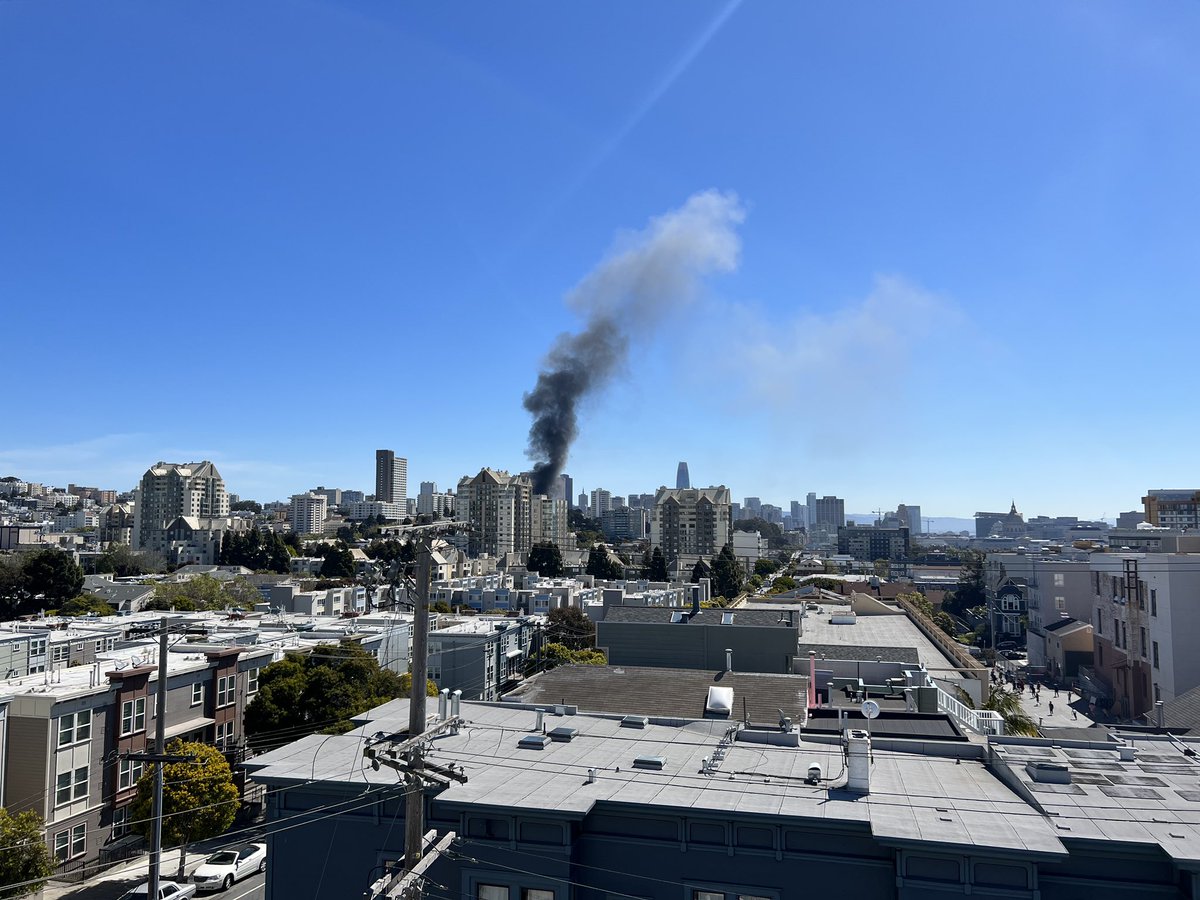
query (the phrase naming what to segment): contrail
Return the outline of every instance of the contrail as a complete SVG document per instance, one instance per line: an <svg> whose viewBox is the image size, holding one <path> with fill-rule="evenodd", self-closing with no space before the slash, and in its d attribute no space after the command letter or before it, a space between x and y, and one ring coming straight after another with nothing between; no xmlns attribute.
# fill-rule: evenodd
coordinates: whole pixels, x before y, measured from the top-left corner
<svg viewBox="0 0 1200 900"><path fill-rule="evenodd" d="M524 406L534 417L529 436L528 454L534 461L534 492L548 494L555 478L561 472L578 431L577 407L581 399L605 385L625 358L631 331L644 336L693 297L701 278L712 273L733 271L738 263L741 245L735 227L743 221L744 211L735 194L711 190L693 195L682 207L652 220L645 229L626 238L567 295L567 303L585 318L584 328L576 334L561 334L547 356L534 389L524 396Z"/></svg>

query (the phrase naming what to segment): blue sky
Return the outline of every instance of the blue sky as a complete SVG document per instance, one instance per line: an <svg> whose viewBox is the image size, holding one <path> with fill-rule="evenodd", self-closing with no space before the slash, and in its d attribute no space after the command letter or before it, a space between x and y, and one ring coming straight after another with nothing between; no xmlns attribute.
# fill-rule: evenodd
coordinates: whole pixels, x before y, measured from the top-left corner
<svg viewBox="0 0 1200 900"><path fill-rule="evenodd" d="M745 212L737 269L715 273L671 322L635 333L628 362L605 392L587 401L568 468L580 487L650 492L688 459L694 479L783 504L811 490L842 495L854 511L918 502L929 515L964 515L1016 501L1025 513L1100 515L1137 507L1146 487L1196 486L1195 347L1200 289L1200 7L1186 3L820 4L773 2L145 3L14 0L0 5L0 173L0 322L7 337L8 408L0 432L0 470L36 479L127 488L157 459L213 458L234 492L268 500L319 484L371 489L374 449L390 446L410 458L410 479L449 485L483 465L522 470L529 419L521 404L554 337L581 324L563 299L625 235L709 188L736 194Z"/></svg>

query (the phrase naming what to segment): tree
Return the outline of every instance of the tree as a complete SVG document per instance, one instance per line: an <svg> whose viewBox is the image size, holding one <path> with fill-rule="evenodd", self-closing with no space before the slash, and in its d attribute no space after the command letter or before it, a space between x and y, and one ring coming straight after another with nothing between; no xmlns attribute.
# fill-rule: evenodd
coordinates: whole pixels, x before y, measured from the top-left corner
<svg viewBox="0 0 1200 900"><path fill-rule="evenodd" d="M22 560L22 576L26 585L26 591L33 597L43 596L47 605L59 605L78 595L84 585L84 574L80 567L69 554L52 548L47 548L25 555Z"/></svg>
<svg viewBox="0 0 1200 900"><path fill-rule="evenodd" d="M211 576L202 574L181 582L161 583L156 586L154 598L146 604L146 608L155 610L202 611L208 610L219 611L229 608L250 609L263 598L255 587L242 577L223 582Z"/></svg>
<svg viewBox="0 0 1200 900"><path fill-rule="evenodd" d="M113 544L95 561L95 572L99 574L111 573L118 578L124 578L162 572L166 569L165 560L158 554L145 551L135 551L127 545Z"/></svg>
<svg viewBox="0 0 1200 900"><path fill-rule="evenodd" d="M412 673L403 673L398 676L402 697L411 697ZM436 697L439 693L438 685L431 679L427 679L426 694L427 697Z"/></svg>
<svg viewBox="0 0 1200 900"><path fill-rule="evenodd" d="M59 615L70 617L82 616L93 614L105 616L113 614L113 607L100 597L85 595L81 595L65 602L58 610Z"/></svg>
<svg viewBox="0 0 1200 900"><path fill-rule="evenodd" d="M20 556L0 556L0 614L5 620L37 612L38 608L32 597L28 594L26 582L23 576L23 564Z"/></svg>
<svg viewBox="0 0 1200 900"><path fill-rule="evenodd" d="M409 686L397 673L382 667L376 659L356 644L320 644L307 654L293 653L265 667L260 674L259 690L244 713L244 727L251 746L259 751L276 747L312 733L339 734L350 730L352 717L390 700L407 695Z"/></svg>
<svg viewBox="0 0 1200 900"><path fill-rule="evenodd" d="M773 560L765 558L761 558L755 562L754 570L754 574L765 577L778 571L780 564Z"/></svg>
<svg viewBox="0 0 1200 900"><path fill-rule="evenodd" d="M953 594L951 611L960 613L973 607L985 604L986 598L984 567L984 554L977 551L966 551L960 571L957 587ZM943 605L948 605L944 600Z"/></svg>
<svg viewBox="0 0 1200 900"><path fill-rule="evenodd" d="M323 552L324 560L319 573L322 577L335 578L352 578L355 573L355 565L354 558L349 549L344 545L326 545Z"/></svg>
<svg viewBox="0 0 1200 900"><path fill-rule="evenodd" d="M256 501L252 500L241 500L234 503L230 504L230 512L245 511L251 512L257 515L262 513L263 509L262 505Z"/></svg>
<svg viewBox="0 0 1200 900"><path fill-rule="evenodd" d="M787 544L782 527L777 524L769 522L761 518L750 518L736 521L733 526L736 531L757 532L766 538L770 549L783 549Z"/></svg>
<svg viewBox="0 0 1200 900"><path fill-rule="evenodd" d="M602 543L590 550L585 574L591 575L600 580L616 580L622 578L624 574L624 567L619 560L611 553L606 545Z"/></svg>
<svg viewBox="0 0 1200 900"><path fill-rule="evenodd" d="M437 600L429 606L430 612L436 613L449 614L453 611L447 601L443 600Z"/></svg>
<svg viewBox="0 0 1200 900"><path fill-rule="evenodd" d="M654 547L651 555L649 569L647 577L649 581L656 582L668 582L669 576L666 558L662 551L661 547Z"/></svg>
<svg viewBox="0 0 1200 900"><path fill-rule="evenodd" d="M564 569L561 551L557 544L550 542L533 544L528 557L527 569L546 577L559 577L563 575Z"/></svg>
<svg viewBox="0 0 1200 900"><path fill-rule="evenodd" d="M744 571L742 566L735 556L731 544L726 544L714 560L712 568L715 595L731 599L736 598L741 591L744 578Z"/></svg>
<svg viewBox="0 0 1200 900"><path fill-rule="evenodd" d="M770 594L778 594L794 590L798 587L798 583L791 576L785 575L780 575L775 578L771 585Z"/></svg>
<svg viewBox="0 0 1200 900"><path fill-rule="evenodd" d="M951 615L942 610L938 610L933 614L932 618L934 622L942 631L951 636L956 636L958 630L955 621Z"/></svg>
<svg viewBox="0 0 1200 900"><path fill-rule="evenodd" d="M551 609L548 614L548 626L546 632L546 640L553 643L559 643L573 650L592 648L595 644L595 625L580 608L572 606Z"/></svg>
<svg viewBox="0 0 1200 900"><path fill-rule="evenodd" d="M711 578L711 568L705 560L699 559L693 567L691 575L691 583L698 583L705 578Z"/></svg>
<svg viewBox="0 0 1200 900"><path fill-rule="evenodd" d="M984 708L999 713L1004 721L1006 733L1033 736L1038 736L1037 726L1032 717L1027 713L1021 705L1019 696L1014 692L996 687L990 690L988 700L984 703Z"/></svg>
<svg viewBox="0 0 1200 900"><path fill-rule="evenodd" d="M0 897L4 900L21 897L41 889L44 882L54 871L55 865L45 840L43 820L35 811L27 811L14 814L0 807L0 885L7 885L12 887L0 887Z"/></svg>
<svg viewBox="0 0 1200 900"><path fill-rule="evenodd" d="M194 756L193 761L164 764L163 774L162 837L164 846L181 846L191 842L206 840L221 834L231 826L238 810L240 798L230 765L220 750L207 744L173 740L166 747L168 754ZM135 830L148 837L152 824L152 801L155 782L152 763L137 783L137 795L130 812Z"/></svg>
<svg viewBox="0 0 1200 900"><path fill-rule="evenodd" d="M242 566L258 572L272 572L283 574L290 572L291 566L292 550L281 535L273 532L265 536L255 528L242 532L226 531L223 536L218 564L228 566Z"/></svg>
<svg viewBox="0 0 1200 900"><path fill-rule="evenodd" d="M586 649L574 650L561 643L551 642L544 645L542 649L542 661L546 669L562 665L578 664L583 665L607 665L607 660L602 651Z"/></svg>

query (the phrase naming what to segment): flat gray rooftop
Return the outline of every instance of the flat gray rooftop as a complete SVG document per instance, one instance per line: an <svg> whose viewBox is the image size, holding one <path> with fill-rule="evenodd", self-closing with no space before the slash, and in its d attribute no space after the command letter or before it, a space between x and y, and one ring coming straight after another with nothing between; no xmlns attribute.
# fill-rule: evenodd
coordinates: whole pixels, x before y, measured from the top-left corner
<svg viewBox="0 0 1200 900"><path fill-rule="evenodd" d="M801 621L800 643L830 647L835 646L881 648L914 648L918 661L930 670L951 668L955 665L921 631L906 615L858 616L854 625L832 625L829 606L823 606L820 612L809 611ZM777 616L779 606L770 606ZM746 604L753 610L756 604ZM844 606L839 612L846 613Z"/></svg>
<svg viewBox="0 0 1200 900"><path fill-rule="evenodd" d="M464 767L469 782L452 784L437 796L438 803L555 811L575 817L588 813L597 804L610 802L668 809L684 814L721 816L734 812L868 825L877 838L886 842L924 841L951 846L1066 856L1054 825L976 760L875 749L871 793L867 796L845 792L842 754L837 744L805 742L795 748L736 742L715 774L701 774L701 760L711 756L730 724L726 721L699 721L677 726L650 724L643 729L622 728L619 718L583 715L546 718L547 730L563 724L579 730L571 742L549 744L542 750L518 748L518 740L535 729L535 711L496 705L463 703L463 717L468 721L461 733L432 739L431 762ZM373 771L361 754L373 732L400 733L407 724L407 700L391 702L364 716L354 733L332 737L315 735L248 762L256 780L274 784L320 781L347 783L395 784L397 775L389 769ZM810 786L803 781L810 763L819 762L836 787ZM633 768L635 757L660 756L665 760L662 771ZM588 768L597 768L597 780L587 784Z"/></svg>

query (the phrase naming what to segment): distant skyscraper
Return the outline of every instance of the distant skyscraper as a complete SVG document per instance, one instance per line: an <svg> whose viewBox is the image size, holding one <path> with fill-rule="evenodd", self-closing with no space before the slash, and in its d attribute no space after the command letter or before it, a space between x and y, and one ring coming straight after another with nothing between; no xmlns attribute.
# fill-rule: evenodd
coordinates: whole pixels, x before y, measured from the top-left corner
<svg viewBox="0 0 1200 900"><path fill-rule="evenodd" d="M746 518L756 518L761 517L761 499L757 497L745 497L742 505Z"/></svg>
<svg viewBox="0 0 1200 900"><path fill-rule="evenodd" d="M839 526L845 526L844 499L828 495L820 499L816 499L815 495L811 495L814 499L816 510L814 524L818 525Z"/></svg>
<svg viewBox="0 0 1200 900"><path fill-rule="evenodd" d="M605 512L612 508L612 497L610 491L603 489L596 489L591 492L590 515L594 518L599 518Z"/></svg>
<svg viewBox="0 0 1200 900"><path fill-rule="evenodd" d="M578 501L577 506L585 516L589 515L588 493L582 492L578 496Z"/></svg>
<svg viewBox="0 0 1200 900"><path fill-rule="evenodd" d="M677 471L676 486L677 490L690 489L690 479L687 461L682 461L678 463Z"/></svg>
<svg viewBox="0 0 1200 900"><path fill-rule="evenodd" d="M403 504L407 498L407 459L395 455L394 451L381 449L376 451L376 501Z"/></svg>

